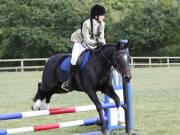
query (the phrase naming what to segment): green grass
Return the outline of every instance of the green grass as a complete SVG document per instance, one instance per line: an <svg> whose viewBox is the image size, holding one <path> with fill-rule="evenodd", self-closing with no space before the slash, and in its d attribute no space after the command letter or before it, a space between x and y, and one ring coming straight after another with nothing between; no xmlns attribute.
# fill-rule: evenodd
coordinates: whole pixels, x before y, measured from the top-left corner
<svg viewBox="0 0 180 135"><path fill-rule="evenodd" d="M133 113L134 129L137 129L140 134L145 135L180 135L180 116L179 118L180 110L180 89L180 68L139 68L137 69L133 69L132 89L133 103ZM41 79L41 72L27 72L23 73L5 72L0 74L0 113L17 112L29 111L32 104L32 99L36 91L37 86L37 82ZM93 112L85 112L73 114L60 115L52 116L46 116L22 119L21 120L1 121L0 124L0 129L23 127L37 125L75 120L89 118L98 115L95 111ZM76 92L66 94L62 95L54 95L51 102L51 107L63 107L85 105L92 104L88 97L84 93ZM33 133L28 133L18 134L21 135L68 135L85 132L98 129L98 126L90 126L88 127L81 126L69 128L58 129ZM117 135L117 132L113 133Z"/></svg>
<svg viewBox="0 0 180 135"><path fill-rule="evenodd" d="M180 111L180 107L179 109L180 103L180 68L156 68L150 69L146 68L148 69L137 69L133 70L133 72L134 78L132 79L133 97L134 122L134 128L138 129L142 132L139 132L146 135L179 135L180 133L180 116L179 118Z"/></svg>

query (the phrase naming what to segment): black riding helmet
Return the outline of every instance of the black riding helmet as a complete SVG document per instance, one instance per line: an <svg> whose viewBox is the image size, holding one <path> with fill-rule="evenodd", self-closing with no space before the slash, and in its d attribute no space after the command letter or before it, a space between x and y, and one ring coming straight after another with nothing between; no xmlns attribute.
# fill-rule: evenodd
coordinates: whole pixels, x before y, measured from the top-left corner
<svg viewBox="0 0 180 135"><path fill-rule="evenodd" d="M94 5L91 9L90 16L91 18L95 18L95 16L98 16L105 15L106 11L104 7L98 4Z"/></svg>

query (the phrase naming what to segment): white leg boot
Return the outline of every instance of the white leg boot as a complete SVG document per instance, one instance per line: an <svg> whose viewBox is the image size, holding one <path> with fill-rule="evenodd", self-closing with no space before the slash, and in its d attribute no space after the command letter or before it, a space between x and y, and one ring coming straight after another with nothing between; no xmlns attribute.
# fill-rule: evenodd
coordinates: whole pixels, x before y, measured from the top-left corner
<svg viewBox="0 0 180 135"><path fill-rule="evenodd" d="M40 110L41 106L41 100L38 100L33 104L32 109L35 111Z"/></svg>
<svg viewBox="0 0 180 135"><path fill-rule="evenodd" d="M41 110L48 110L49 108L49 104L48 104L44 102L42 102L40 109Z"/></svg>

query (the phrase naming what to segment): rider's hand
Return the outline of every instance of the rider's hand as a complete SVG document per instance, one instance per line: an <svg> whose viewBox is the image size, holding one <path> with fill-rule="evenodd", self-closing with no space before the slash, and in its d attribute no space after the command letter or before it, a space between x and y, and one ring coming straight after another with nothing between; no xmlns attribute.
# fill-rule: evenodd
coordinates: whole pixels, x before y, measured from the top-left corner
<svg viewBox="0 0 180 135"><path fill-rule="evenodd" d="M92 50L98 47L94 45L87 45L88 48Z"/></svg>
<svg viewBox="0 0 180 135"><path fill-rule="evenodd" d="M99 42L99 41L95 44L99 47L100 47L104 45L104 43L103 42Z"/></svg>

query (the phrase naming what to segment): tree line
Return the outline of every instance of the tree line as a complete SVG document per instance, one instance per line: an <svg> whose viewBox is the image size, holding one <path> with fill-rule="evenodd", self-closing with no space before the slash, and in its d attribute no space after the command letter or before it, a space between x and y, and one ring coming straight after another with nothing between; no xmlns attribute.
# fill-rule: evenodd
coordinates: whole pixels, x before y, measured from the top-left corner
<svg viewBox="0 0 180 135"><path fill-rule="evenodd" d="M27 58L48 57L54 54L62 52L70 52L72 48L73 44L70 40L71 33L80 27L82 21L89 17L90 8L96 3L106 6L107 12L105 21L106 23L105 35L107 43L116 44L119 39L123 39L125 38L129 40L130 52L132 56L180 56L180 17L179 2L175 0L106 0L7 0L0 0L0 59L11 58Z"/></svg>

